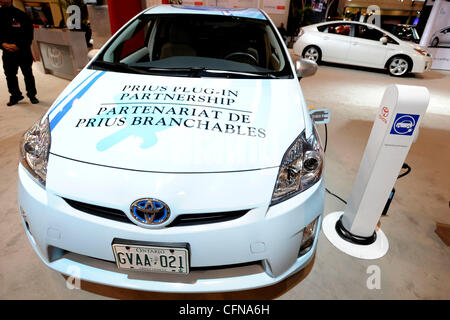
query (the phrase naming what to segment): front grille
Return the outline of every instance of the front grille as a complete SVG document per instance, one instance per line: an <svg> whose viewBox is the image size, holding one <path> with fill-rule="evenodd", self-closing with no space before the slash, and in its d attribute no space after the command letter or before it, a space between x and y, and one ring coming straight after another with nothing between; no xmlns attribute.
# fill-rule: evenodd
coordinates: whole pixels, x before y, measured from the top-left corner
<svg viewBox="0 0 450 320"><path fill-rule="evenodd" d="M205 224L223 222L233 220L241 217L245 215L249 210L239 210L241 211L221 212L216 213L194 214L185 214L177 216L173 222L168 227L181 226L188 226Z"/></svg>
<svg viewBox="0 0 450 320"><path fill-rule="evenodd" d="M199 225L230 221L242 217L251 210L239 210L236 211L195 214L182 214L176 217L175 220L167 227L175 227ZM69 199L63 198L71 207L82 212L104 218L120 222L134 224L126 215L123 211L116 209L99 206L81 202Z"/></svg>
<svg viewBox="0 0 450 320"><path fill-rule="evenodd" d="M127 223L132 223L123 211L116 209L110 208L89 204L68 199L63 198L71 207L80 211L93 215L112 220Z"/></svg>

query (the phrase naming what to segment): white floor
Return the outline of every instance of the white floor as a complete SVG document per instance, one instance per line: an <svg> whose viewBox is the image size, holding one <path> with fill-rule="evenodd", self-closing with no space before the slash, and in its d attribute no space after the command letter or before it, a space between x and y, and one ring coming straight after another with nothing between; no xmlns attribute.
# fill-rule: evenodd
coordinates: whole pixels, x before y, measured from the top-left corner
<svg viewBox="0 0 450 320"><path fill-rule="evenodd" d="M389 240L389 252L383 258L373 261L365 261L347 256L333 247L321 232L315 261L308 270L272 287L243 292L202 295L159 294L118 289L82 282L82 289L67 290L64 277L46 268L34 253L28 243L19 218L16 202L18 147L21 134L37 119L42 116L68 82L49 75L44 75L34 66L40 105L31 105L26 101L14 107L6 107L8 96L4 75L0 76L0 299L101 299L105 298L180 299L274 299L450 299L450 251L434 232L436 221L450 224L449 193L450 170L448 166L450 161L450 72L436 71L400 79L391 77L380 71L332 65L322 65L315 76L300 81L309 106L331 108L332 118L328 128L329 135L325 174L327 187L344 198L348 198L380 100L386 87L394 83L426 86L431 91L431 102L421 128L419 140L412 147L406 162L413 168L411 174L397 182L395 195L388 217L382 219L382 228ZM325 214L343 209L343 203L327 194L325 206ZM380 282L373 280L378 274Z"/></svg>

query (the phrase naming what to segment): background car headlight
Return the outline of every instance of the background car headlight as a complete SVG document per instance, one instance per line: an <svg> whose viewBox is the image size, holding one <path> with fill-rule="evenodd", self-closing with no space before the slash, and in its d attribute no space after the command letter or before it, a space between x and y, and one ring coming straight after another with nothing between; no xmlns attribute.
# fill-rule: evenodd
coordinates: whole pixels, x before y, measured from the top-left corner
<svg viewBox="0 0 450 320"><path fill-rule="evenodd" d="M31 128L27 130L23 136L20 144L21 156L21 163L43 187L46 183L47 167L50 147L51 139L49 123L48 117L42 123L41 120L37 121Z"/></svg>
<svg viewBox="0 0 450 320"><path fill-rule="evenodd" d="M415 48L414 50L422 55L427 56L428 54L428 52L426 50L418 48Z"/></svg>
<svg viewBox="0 0 450 320"><path fill-rule="evenodd" d="M284 155L280 168L272 198L271 206L285 200L307 189L320 180L322 174L323 162L323 151L315 126L313 132L309 138L305 138L305 130L297 138Z"/></svg>

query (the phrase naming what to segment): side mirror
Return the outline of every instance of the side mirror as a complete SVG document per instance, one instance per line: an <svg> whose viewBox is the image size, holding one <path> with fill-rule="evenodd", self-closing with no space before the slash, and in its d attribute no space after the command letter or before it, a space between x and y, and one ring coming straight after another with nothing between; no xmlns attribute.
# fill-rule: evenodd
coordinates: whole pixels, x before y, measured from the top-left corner
<svg viewBox="0 0 450 320"><path fill-rule="evenodd" d="M384 36L380 38L380 42L384 45L385 45L389 42L388 41L387 37Z"/></svg>
<svg viewBox="0 0 450 320"><path fill-rule="evenodd" d="M87 54L89 61L93 59L91 58L95 58L93 57L101 50L97 49L92 49L87 53L89 54Z"/></svg>
<svg viewBox="0 0 450 320"><path fill-rule="evenodd" d="M302 78L312 76L317 72L318 67L317 63L311 60L307 59L300 59L295 62L295 67L298 78Z"/></svg>

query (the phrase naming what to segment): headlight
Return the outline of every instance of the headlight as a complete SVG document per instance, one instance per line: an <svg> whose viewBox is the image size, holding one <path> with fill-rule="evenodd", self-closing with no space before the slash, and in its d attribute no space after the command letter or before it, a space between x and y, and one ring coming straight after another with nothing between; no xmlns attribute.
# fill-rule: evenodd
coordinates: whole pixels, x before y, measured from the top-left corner
<svg viewBox="0 0 450 320"><path fill-rule="evenodd" d="M43 121L39 120L28 130L27 130L23 136L20 144L21 156L21 163L35 178L42 186L45 186L46 182L47 167L50 147L51 139L48 117Z"/></svg>
<svg viewBox="0 0 450 320"><path fill-rule="evenodd" d="M425 50L417 48L414 49L414 50L422 55L427 56L428 54L429 53Z"/></svg>
<svg viewBox="0 0 450 320"><path fill-rule="evenodd" d="M323 152L317 132L314 125L313 134L307 139L304 131L300 135L288 149L283 158L272 197L271 206L285 200L307 189L320 180L322 174L323 162Z"/></svg>

